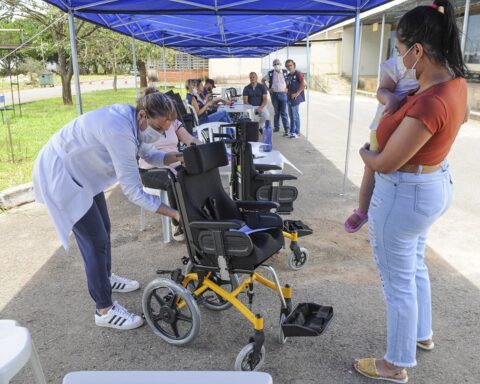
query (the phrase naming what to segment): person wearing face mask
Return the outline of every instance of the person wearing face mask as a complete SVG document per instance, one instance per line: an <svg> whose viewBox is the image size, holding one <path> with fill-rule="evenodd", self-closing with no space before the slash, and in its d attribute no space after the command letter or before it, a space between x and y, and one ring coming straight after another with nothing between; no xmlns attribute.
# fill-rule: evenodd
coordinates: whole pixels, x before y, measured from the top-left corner
<svg viewBox="0 0 480 384"><path fill-rule="evenodd" d="M208 100L209 98L213 98L213 89L216 88L214 80L212 79L207 78L205 81L205 84L203 88L203 98L204 100Z"/></svg>
<svg viewBox="0 0 480 384"><path fill-rule="evenodd" d="M124 195L132 202L149 211L179 219L179 213L160 202L154 197L144 192L137 165L137 156L159 167L183 160L182 154L177 152L167 153L157 150L151 143L157 141L176 118L175 106L169 97L152 88L147 88L143 96L138 99L136 107L118 104L91 111L70 122L54 135L41 150L34 164L33 181L36 200L45 205L65 249L69 250L69 235L72 230L83 258L89 292L96 305L94 320L96 325L124 330L137 328L143 324L143 319L112 300L112 292L130 292L139 288L139 283L111 273L110 221L103 191L118 182Z"/></svg>
<svg viewBox="0 0 480 384"><path fill-rule="evenodd" d="M454 6L447 0L435 0L432 5L417 7L406 13L398 22L396 47L399 55L399 64L418 80L419 88L413 95L409 95L396 111L383 117L378 124L376 135L379 151L371 151L368 144L360 148L360 155L366 166L375 172L375 185L369 208L369 237L372 250L382 283L387 310L387 333L386 354L381 358L365 358L356 360L353 365L357 372L370 378L402 383L408 382L407 368L415 367L417 349L427 351L434 349L432 322L431 293L428 269L424 259L427 235L431 226L448 208L451 202L453 184L446 158L467 115L467 85L465 79L467 70L464 64ZM357 301L362 305L360 296Z"/></svg>
<svg viewBox="0 0 480 384"><path fill-rule="evenodd" d="M288 71L281 68L281 63L279 59L275 59L273 62L274 69L269 71L266 76L262 80L262 84L266 84L268 81L268 89L270 93L272 103L274 110L274 132L278 132L280 128L280 117L281 117L284 129L283 137L290 137L289 133L290 127L288 118L287 107L288 100L287 95L288 91L287 87L288 75Z"/></svg>
<svg viewBox="0 0 480 384"><path fill-rule="evenodd" d="M403 57L396 55L381 64L380 71L380 82L376 94L379 102L374 119L370 125L370 151L378 151L378 145L376 137L376 131L379 123L383 116L392 114L399 108L401 103L407 95L418 89L418 83L413 70L406 70L403 64ZM374 185L374 173L369 167L365 166L359 193L359 205L347 219L344 224L344 229L349 233L357 232L368 220L368 208L373 191Z"/></svg>
<svg viewBox="0 0 480 384"><path fill-rule="evenodd" d="M185 85L187 90L186 102L194 108L198 118L200 124L204 124L210 122L220 122L231 123L232 121L227 112L223 111L215 112L211 114L208 114L208 110L221 100L216 99L204 101L199 95L198 86L199 80L193 79L188 79Z"/></svg>

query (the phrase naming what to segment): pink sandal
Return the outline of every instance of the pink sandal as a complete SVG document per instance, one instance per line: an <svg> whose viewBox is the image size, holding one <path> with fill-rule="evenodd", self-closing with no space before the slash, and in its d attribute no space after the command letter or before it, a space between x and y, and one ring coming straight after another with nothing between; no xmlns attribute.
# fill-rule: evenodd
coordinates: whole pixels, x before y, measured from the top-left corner
<svg viewBox="0 0 480 384"><path fill-rule="evenodd" d="M344 224L344 228L346 232L351 233L357 232L368 220L368 214L367 212L363 212L358 209L354 209L353 214L348 218Z"/></svg>

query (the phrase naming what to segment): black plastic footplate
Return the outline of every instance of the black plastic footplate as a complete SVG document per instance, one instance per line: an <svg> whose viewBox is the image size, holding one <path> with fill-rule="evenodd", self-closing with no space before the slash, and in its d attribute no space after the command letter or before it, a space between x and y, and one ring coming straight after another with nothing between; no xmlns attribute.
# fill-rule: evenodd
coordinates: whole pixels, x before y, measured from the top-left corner
<svg viewBox="0 0 480 384"><path fill-rule="evenodd" d="M301 237L309 235L313 233L313 230L301 221L299 220L284 220L283 225L283 230L290 233L297 232L299 238L300 237Z"/></svg>
<svg viewBox="0 0 480 384"><path fill-rule="evenodd" d="M285 320L282 324L282 329L285 337L318 336L324 332L333 317L333 307L329 306L323 306L312 303L299 303L296 307Z"/></svg>

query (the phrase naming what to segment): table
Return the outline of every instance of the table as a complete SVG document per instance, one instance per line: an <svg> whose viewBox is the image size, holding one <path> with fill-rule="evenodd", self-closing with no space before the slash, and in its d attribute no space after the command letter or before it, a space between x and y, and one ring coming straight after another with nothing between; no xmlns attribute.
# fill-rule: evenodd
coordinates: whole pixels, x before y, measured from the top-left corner
<svg viewBox="0 0 480 384"><path fill-rule="evenodd" d="M248 114L248 116L253 122L255 119L255 109L256 107L248 104L234 103L234 104L230 106L226 105L222 105L218 107L217 111L225 111L228 113L235 113Z"/></svg>

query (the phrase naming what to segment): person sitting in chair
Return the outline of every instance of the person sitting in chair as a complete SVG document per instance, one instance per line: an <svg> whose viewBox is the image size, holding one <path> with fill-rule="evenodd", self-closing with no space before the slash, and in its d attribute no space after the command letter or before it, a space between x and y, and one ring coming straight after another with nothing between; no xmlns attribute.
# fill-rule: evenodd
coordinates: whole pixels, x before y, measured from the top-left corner
<svg viewBox="0 0 480 384"><path fill-rule="evenodd" d="M252 72L249 74L250 84L244 87L243 92L243 103L253 105L251 106L256 106L255 111L255 115L259 115L259 126L263 128L266 120L270 119L270 115L267 108L268 98L268 92L267 88L264 84L258 83L258 78L256 72Z"/></svg>
<svg viewBox="0 0 480 384"><path fill-rule="evenodd" d="M167 168L175 174L178 168L182 163L176 162L164 167L159 168L149 163L143 159L139 159L139 170L143 186L148 188L159 189L167 191L170 208L178 210L172 184L168 176ZM178 151L178 146L179 142L189 145L194 144L201 144L201 141L191 135L179 120L174 120L170 125L168 129L166 129L158 140L152 143L155 148L164 152L173 152ZM182 241L184 237L184 233L179 221L172 217L172 224L174 225L173 234L174 241Z"/></svg>
<svg viewBox="0 0 480 384"><path fill-rule="evenodd" d="M189 79L186 83L187 94L186 99L187 103L193 107L198 117L199 124L204 124L210 122L220 122L231 123L232 121L226 111L220 111L209 115L208 112L209 108L217 102L214 100L204 101L199 97L198 86L198 80L194 79Z"/></svg>

